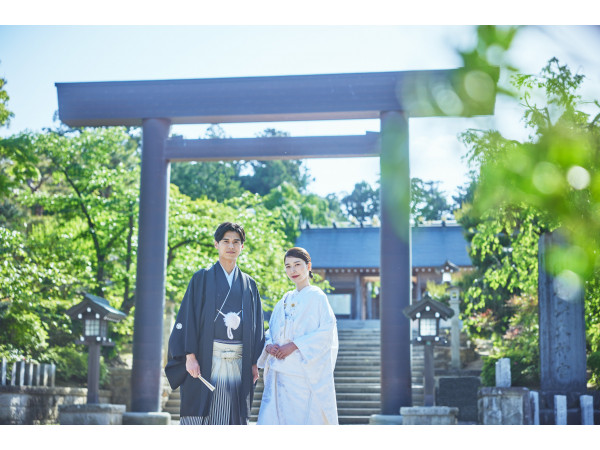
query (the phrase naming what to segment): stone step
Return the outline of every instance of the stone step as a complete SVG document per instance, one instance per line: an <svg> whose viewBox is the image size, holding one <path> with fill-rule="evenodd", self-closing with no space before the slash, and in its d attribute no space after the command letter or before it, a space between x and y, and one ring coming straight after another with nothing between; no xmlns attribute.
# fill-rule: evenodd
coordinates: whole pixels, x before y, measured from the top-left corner
<svg viewBox="0 0 600 450"><path fill-rule="evenodd" d="M342 400L338 399L337 404L338 409L341 408L350 408L367 409L380 408L381 403L378 399L377 401L371 400Z"/></svg>
<svg viewBox="0 0 600 450"><path fill-rule="evenodd" d="M362 416L363 415L359 416L338 416L338 421L340 425L359 425L363 424L365 425L369 424L370 415L366 415Z"/></svg>
<svg viewBox="0 0 600 450"><path fill-rule="evenodd" d="M348 369L344 370L338 370L334 371L334 377L365 377L363 376L371 377L375 377L380 378L380 371L376 370L370 370L367 368L358 368L353 370Z"/></svg>
<svg viewBox="0 0 600 450"><path fill-rule="evenodd" d="M375 362L380 364L381 360L381 356L374 354L367 355L363 354L362 355L358 354L347 354L345 355L340 355L336 360L336 364L341 363L352 363L358 361L362 361Z"/></svg>
<svg viewBox="0 0 600 450"><path fill-rule="evenodd" d="M374 392L344 392L336 391L336 398L338 402L343 401L375 401L379 402L381 397L380 391Z"/></svg>
<svg viewBox="0 0 600 450"><path fill-rule="evenodd" d="M342 408L338 407L338 416L362 416L366 415L379 414L381 410L379 404L377 407L367 408L348 408L344 407Z"/></svg>
<svg viewBox="0 0 600 450"><path fill-rule="evenodd" d="M336 393L379 393L381 389L379 382L375 383L364 384L356 383L357 384L349 383L336 383L335 386ZM262 387L255 390L255 394L262 394L263 390Z"/></svg>
<svg viewBox="0 0 600 450"><path fill-rule="evenodd" d="M338 416L338 423L341 425L365 425L369 424L370 415L362 415L360 416ZM257 414L250 416L249 422L255 424L257 420Z"/></svg>
<svg viewBox="0 0 600 450"><path fill-rule="evenodd" d="M335 376L335 383L338 384L345 383L352 384L375 383L379 384L381 380L379 376Z"/></svg>
<svg viewBox="0 0 600 450"><path fill-rule="evenodd" d="M354 393L336 393L338 407L344 406L345 407L377 407L381 402L381 397L379 393L367 393L356 392ZM252 405L252 407L259 407L263 396L257 396L255 394Z"/></svg>
<svg viewBox="0 0 600 450"><path fill-rule="evenodd" d="M363 361L343 361L336 363L334 373L337 371L373 371L380 372L380 368L381 364L379 361Z"/></svg>
<svg viewBox="0 0 600 450"><path fill-rule="evenodd" d="M380 414L380 409L379 404L377 407L367 408L342 408L338 407L338 416L348 416L346 417L355 416L362 416L376 414ZM253 407L251 411L251 417L257 417L260 409L257 407Z"/></svg>
<svg viewBox="0 0 600 450"><path fill-rule="evenodd" d="M335 366L336 368L341 367L356 367L357 364L362 364L371 366L375 366L380 368L381 364L380 358L371 358L357 357L355 358L348 358L338 359Z"/></svg>

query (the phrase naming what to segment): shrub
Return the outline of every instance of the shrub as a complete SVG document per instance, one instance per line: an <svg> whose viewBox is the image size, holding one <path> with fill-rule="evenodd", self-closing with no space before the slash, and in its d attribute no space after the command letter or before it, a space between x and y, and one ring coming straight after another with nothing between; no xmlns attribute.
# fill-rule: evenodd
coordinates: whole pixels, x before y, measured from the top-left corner
<svg viewBox="0 0 600 450"><path fill-rule="evenodd" d="M587 366L591 373L590 381L594 384L598 385L600 380L600 351L596 351L589 354L587 360Z"/></svg>
<svg viewBox="0 0 600 450"><path fill-rule="evenodd" d="M488 357L484 357L484 360L481 377L483 386L495 386L495 365L498 360L502 358L510 358L511 364L511 385L533 388L538 388L540 383L539 372L539 351L525 351L521 349L506 349L499 353Z"/></svg>
<svg viewBox="0 0 600 450"><path fill-rule="evenodd" d="M87 347L81 346L56 347L49 351L47 357L48 362L54 362L56 365L56 384L63 386L75 386L86 387L88 375L88 356ZM100 358L100 387L108 387L109 379L109 374L108 369L102 357Z"/></svg>

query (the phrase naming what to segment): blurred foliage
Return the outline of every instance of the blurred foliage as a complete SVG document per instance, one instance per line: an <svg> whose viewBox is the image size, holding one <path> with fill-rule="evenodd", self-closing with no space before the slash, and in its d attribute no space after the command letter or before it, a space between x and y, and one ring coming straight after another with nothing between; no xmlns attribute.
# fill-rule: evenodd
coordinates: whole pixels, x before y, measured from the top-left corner
<svg viewBox="0 0 600 450"><path fill-rule="evenodd" d="M493 357L515 357L524 378L516 384L535 385L538 375L537 258L537 242L541 233L556 230L566 239L566 246L551 248L547 253L551 275L572 279L580 288L585 287L586 328L588 354L596 352L600 343L598 282L600 273L599 237L600 233L600 174L598 170L600 155L599 102L583 101L578 92L584 79L553 57L537 76L517 74L512 77L512 86L523 107L523 121L531 135L523 142L506 138L496 130L469 130L462 135L462 140L470 148L468 158L472 168L479 170L472 202L465 202L456 215L471 243L471 254L476 270L465 283L464 321L473 335L492 337L495 341ZM589 367L592 372L592 382L597 384L599 378L592 359ZM486 366L488 372L492 363L490 359Z"/></svg>
<svg viewBox="0 0 600 450"><path fill-rule="evenodd" d="M449 306L450 299L450 295L447 291L449 285L442 283L438 283L432 280L426 281L426 291L432 299L439 302Z"/></svg>
<svg viewBox="0 0 600 450"><path fill-rule="evenodd" d="M600 267L600 258L598 252L598 238L600 234L600 174L598 170L600 161L600 105L597 101L584 104L576 92L583 80L583 76L572 74L568 66L561 66L556 59L551 59L538 77L529 76L517 76L514 85L523 90L521 97L525 107L524 122L532 130L531 141L522 143L506 139L495 132L470 132L466 138L472 143L475 154L480 151L482 143L492 150L482 167L475 212L481 212L506 204L524 203L539 211L554 228L560 226L561 232L568 240L570 247L567 251L551 252L549 265L555 274L568 270L578 275L581 281L590 279ZM538 89L547 100L541 105L531 99ZM592 115L578 108L593 110Z"/></svg>

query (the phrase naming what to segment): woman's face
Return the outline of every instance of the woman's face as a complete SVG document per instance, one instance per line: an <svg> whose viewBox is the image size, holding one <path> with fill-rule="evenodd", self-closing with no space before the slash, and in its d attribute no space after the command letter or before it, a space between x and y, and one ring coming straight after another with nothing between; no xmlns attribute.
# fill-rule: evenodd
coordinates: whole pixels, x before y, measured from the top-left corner
<svg viewBox="0 0 600 450"><path fill-rule="evenodd" d="M287 276L296 284L307 282L309 277L309 272L311 269L311 263L306 263L303 259L289 256L285 258L285 268Z"/></svg>

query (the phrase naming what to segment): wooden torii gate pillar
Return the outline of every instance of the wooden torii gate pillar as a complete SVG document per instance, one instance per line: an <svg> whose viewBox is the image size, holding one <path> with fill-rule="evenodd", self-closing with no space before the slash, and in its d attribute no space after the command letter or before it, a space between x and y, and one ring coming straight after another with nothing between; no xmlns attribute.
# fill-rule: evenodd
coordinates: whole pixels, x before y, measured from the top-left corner
<svg viewBox="0 0 600 450"><path fill-rule="evenodd" d="M132 412L153 413L160 411L163 321L164 316L169 174L171 161L194 160L263 159L295 159L321 157L380 156L381 166L381 414L398 415L400 407L411 405L410 321L401 312L411 302L410 205L409 146L408 119L414 117L487 115L493 113L497 75L462 69L445 70L237 78L77 83L56 83L60 119L70 127L99 126L142 126L143 136L132 381ZM381 119L381 133L368 133L363 136L301 137L207 140L170 140L168 136L171 124L301 121L345 119Z"/></svg>

